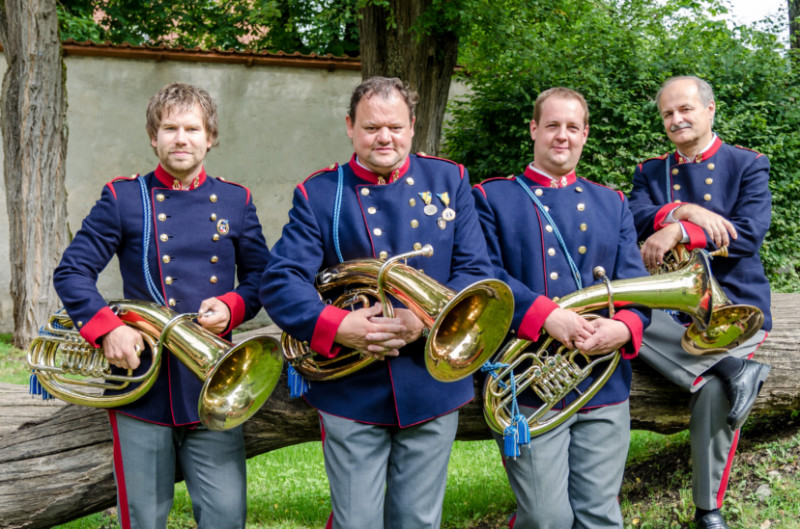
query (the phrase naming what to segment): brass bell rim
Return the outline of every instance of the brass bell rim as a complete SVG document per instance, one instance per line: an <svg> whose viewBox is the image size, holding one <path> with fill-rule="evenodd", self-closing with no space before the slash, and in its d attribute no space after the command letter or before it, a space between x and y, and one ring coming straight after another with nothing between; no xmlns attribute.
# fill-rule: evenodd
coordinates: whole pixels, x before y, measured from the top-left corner
<svg viewBox="0 0 800 529"><path fill-rule="evenodd" d="M512 291L506 283L497 279L485 279L473 283L463 289L450 299L432 325L425 346L425 361L428 372L436 380L442 382L455 382L471 375L493 356L505 341L514 316L514 300ZM446 357L439 357L434 354L442 325L447 321L451 311L465 300L476 295L482 295L489 300L480 315L490 314L499 320L493 324L484 326L481 333L482 349L479 354L465 362L463 366L457 367L451 362L446 362ZM488 310L491 304L495 310ZM446 343L445 348L453 344ZM441 368L444 363L448 368Z"/></svg>
<svg viewBox="0 0 800 529"><path fill-rule="evenodd" d="M702 356L726 352L742 345L748 341L761 330L764 320L763 312L756 307L750 305L736 304L731 304L715 309L713 319L717 322L725 318L727 314L739 314L733 321L733 326L742 329L741 333L737 333L728 340L715 339L713 347L703 348L699 344L705 340L695 338L704 334L693 324L685 331L681 339L681 345L687 353L697 356ZM722 326L714 324L714 328Z"/></svg>

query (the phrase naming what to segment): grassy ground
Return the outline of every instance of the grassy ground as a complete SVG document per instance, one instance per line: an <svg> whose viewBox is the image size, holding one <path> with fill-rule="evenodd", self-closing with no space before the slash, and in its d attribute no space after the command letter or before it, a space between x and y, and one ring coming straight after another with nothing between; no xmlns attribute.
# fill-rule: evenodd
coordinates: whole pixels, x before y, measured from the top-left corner
<svg viewBox="0 0 800 529"><path fill-rule="evenodd" d="M792 412L749 421L743 433L726 497L725 512L731 529L800 529L800 421ZM329 512L328 486L319 443L305 443L264 454L248 460L248 529L294 529L323 527ZM625 480L620 495L626 529L693 529L688 437L687 432L669 436L637 431L633 433ZM456 442L449 469L443 524L446 529L498 529L506 526L506 520L514 508L514 499L506 480L496 446L490 442ZM23 353L7 345L8 337L0 335L0 382L27 383ZM189 529L195 527L191 514L191 504L184 485L178 484L168 529ZM110 529L118 527L113 509L57 527L61 529Z"/></svg>

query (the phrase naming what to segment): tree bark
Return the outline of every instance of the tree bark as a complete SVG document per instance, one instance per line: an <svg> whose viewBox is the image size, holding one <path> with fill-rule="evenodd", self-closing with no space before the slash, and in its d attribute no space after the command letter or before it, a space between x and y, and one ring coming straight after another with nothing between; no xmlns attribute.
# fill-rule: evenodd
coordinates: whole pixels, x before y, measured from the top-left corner
<svg viewBox="0 0 800 529"><path fill-rule="evenodd" d="M105 410L68 405L58 401L43 401L29 397L24 386L0 385L0 528L47 528L115 505L115 489L112 474L112 444ZM772 369L752 412L756 416L800 407L800 379L796 376L800 358L800 294L773 294L772 310L775 326L766 342L758 351L756 358L771 365ZM260 411L244 425L248 457L298 443L317 440L320 436L317 414L300 399L290 400L284 375L275 392ZM688 395L667 383L640 361L634 361L634 376L631 400L632 427L664 433L680 431L688 426ZM488 439L490 435L484 419L477 386L476 399L461 410L457 439L462 440ZM268 334L279 335L277 328L267 328Z"/></svg>
<svg viewBox="0 0 800 529"><path fill-rule="evenodd" d="M2 92L2 128L4 155L4 171L9 227L11 278L10 291L14 308L14 345L22 349L36 336L39 322L46 321L56 308L57 298L51 284L52 274L66 242L66 207L65 166L67 141L65 72L61 49L55 0L5 0L0 6L0 38L7 63Z"/></svg>
<svg viewBox="0 0 800 529"><path fill-rule="evenodd" d="M798 20L798 14L800 14L800 0L787 0L788 12L789 33L790 37L789 38L790 48L794 50L800 48L800 20Z"/></svg>
<svg viewBox="0 0 800 529"><path fill-rule="evenodd" d="M434 17L432 10L433 0L389 0L389 8L370 4L360 10L359 29L363 79L376 75L401 78L420 95L416 111L415 135L412 148L416 152L423 152L434 155L438 154L440 140L452 74L457 62L458 36L448 23L427 24L429 29L421 30L418 23L421 16Z"/></svg>

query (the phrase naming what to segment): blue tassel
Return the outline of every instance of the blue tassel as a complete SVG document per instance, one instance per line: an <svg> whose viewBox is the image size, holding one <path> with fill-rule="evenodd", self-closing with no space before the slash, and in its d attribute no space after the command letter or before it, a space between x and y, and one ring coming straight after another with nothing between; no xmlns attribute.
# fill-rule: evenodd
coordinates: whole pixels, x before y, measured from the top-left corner
<svg viewBox="0 0 800 529"><path fill-rule="evenodd" d="M530 431L529 426L527 422L527 418L523 414L519 414L515 416L514 421L518 430L518 445L526 445L530 443Z"/></svg>
<svg viewBox="0 0 800 529"><path fill-rule="evenodd" d="M34 395L41 395L42 400L48 400L54 398L39 382L37 377L35 373L31 375L29 381L29 394Z"/></svg>
<svg viewBox="0 0 800 529"><path fill-rule="evenodd" d="M307 380L298 373L292 365L289 365L287 372L288 378L288 382L290 393L290 397L292 399L304 396L308 391L310 385Z"/></svg>
<svg viewBox="0 0 800 529"><path fill-rule="evenodd" d="M513 423L504 430L504 453L505 457L514 459L520 455L520 451L518 441L518 430L516 424Z"/></svg>

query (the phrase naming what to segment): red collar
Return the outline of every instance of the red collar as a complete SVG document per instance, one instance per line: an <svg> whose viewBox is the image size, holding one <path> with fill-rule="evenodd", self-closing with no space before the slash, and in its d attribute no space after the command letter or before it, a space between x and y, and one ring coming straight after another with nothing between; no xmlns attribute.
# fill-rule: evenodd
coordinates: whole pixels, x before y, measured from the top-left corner
<svg viewBox="0 0 800 529"><path fill-rule="evenodd" d="M169 173L159 164L155 171L156 178L167 188L179 190L181 185L181 182ZM192 190L201 186L206 180L206 174L204 168L201 168L201 170L197 177L193 181L187 190Z"/></svg>
<svg viewBox="0 0 800 529"><path fill-rule="evenodd" d="M674 154L676 163L680 164L685 163L700 163L707 160L716 154L722 144L721 139L717 136L710 147L703 152L695 156L694 159L687 158L683 156L676 150Z"/></svg>
<svg viewBox="0 0 800 529"><path fill-rule="evenodd" d="M354 153L349 163L350 166L356 176L373 184L381 184L392 183L402 178L407 172L410 166L410 158L408 155L402 166L393 172L388 182L387 183L386 178L373 172L358 164L356 154Z"/></svg>
<svg viewBox="0 0 800 529"><path fill-rule="evenodd" d="M576 182L577 178L576 174L574 170L566 175L560 177L554 178L528 165L525 170L524 175L525 176L539 185L554 188L566 187Z"/></svg>

